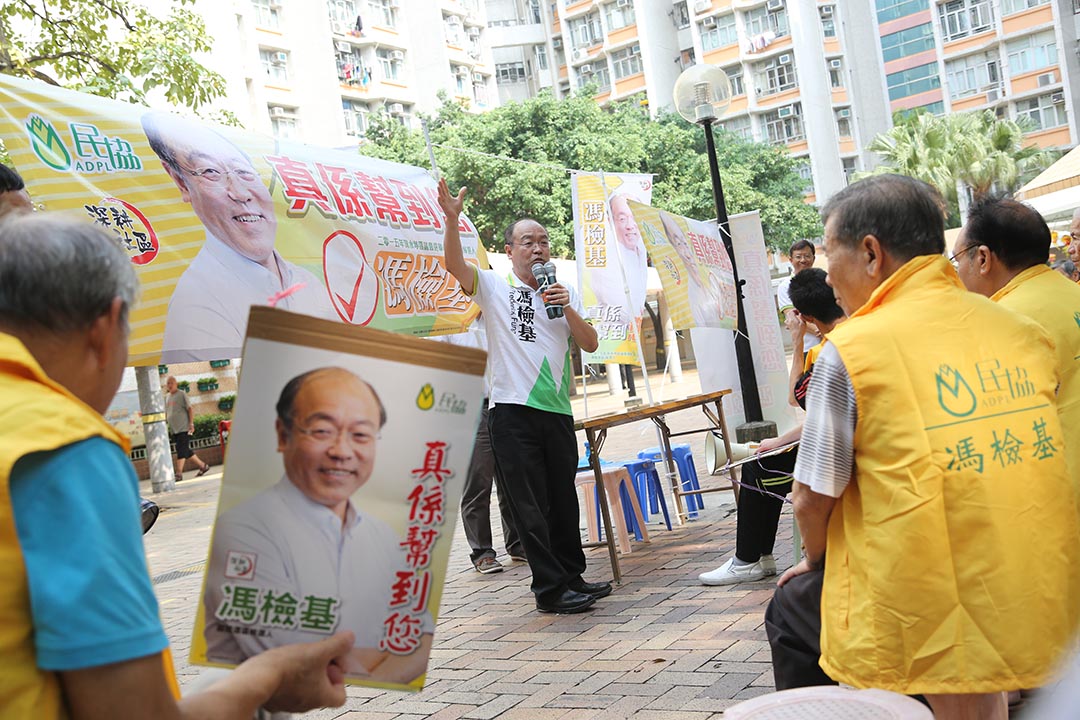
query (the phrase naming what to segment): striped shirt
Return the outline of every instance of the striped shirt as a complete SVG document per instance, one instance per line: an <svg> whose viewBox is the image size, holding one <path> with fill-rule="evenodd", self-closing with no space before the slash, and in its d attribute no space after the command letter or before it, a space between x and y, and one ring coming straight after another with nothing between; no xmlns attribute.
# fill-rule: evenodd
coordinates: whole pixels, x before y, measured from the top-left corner
<svg viewBox="0 0 1080 720"><path fill-rule="evenodd" d="M807 415L803 429L794 475L796 481L808 486L814 492L836 498L842 494L854 473L854 435L857 418L857 412L854 389L849 375L834 345L826 342L814 365L806 400Z"/></svg>

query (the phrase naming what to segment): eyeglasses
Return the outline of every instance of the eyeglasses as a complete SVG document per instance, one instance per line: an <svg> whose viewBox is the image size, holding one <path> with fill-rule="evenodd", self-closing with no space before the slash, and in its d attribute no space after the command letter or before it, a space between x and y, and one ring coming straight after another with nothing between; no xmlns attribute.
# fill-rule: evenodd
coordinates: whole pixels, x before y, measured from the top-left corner
<svg viewBox="0 0 1080 720"><path fill-rule="evenodd" d="M295 424L290 429L294 430L309 443L318 447L336 446L344 435L353 449L363 449L372 445L379 437L378 433L372 433L364 431L348 431L341 428L323 423L318 423L308 429Z"/></svg>
<svg viewBox="0 0 1080 720"><path fill-rule="evenodd" d="M790 257L793 262L814 262L816 256L812 255L800 255L797 254Z"/></svg>
<svg viewBox="0 0 1080 720"><path fill-rule="evenodd" d="M245 168L226 170L210 167L193 170L184 167L176 163L172 163L180 170L198 179L205 184L212 186L220 186L224 184L228 176L233 175L241 184L251 185L260 180L259 175L252 169Z"/></svg>
<svg viewBox="0 0 1080 720"><path fill-rule="evenodd" d="M544 240L542 241L529 241L517 243L517 246L525 250L531 250L536 247L540 247L542 249L548 249L550 245L549 241Z"/></svg>
<svg viewBox="0 0 1080 720"><path fill-rule="evenodd" d="M979 246L974 244L972 244L956 252L955 254L948 258L949 262L953 265L954 268L958 268L959 263L958 258L962 255Z"/></svg>

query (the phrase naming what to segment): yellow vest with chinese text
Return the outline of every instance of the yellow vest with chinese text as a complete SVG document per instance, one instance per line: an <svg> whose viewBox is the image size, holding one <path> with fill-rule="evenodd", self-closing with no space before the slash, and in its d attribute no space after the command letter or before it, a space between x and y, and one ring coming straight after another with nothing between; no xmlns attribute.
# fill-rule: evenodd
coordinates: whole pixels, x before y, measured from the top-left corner
<svg viewBox="0 0 1080 720"><path fill-rule="evenodd" d="M1048 332L1056 345L1057 363L1060 384L1057 396L1058 411L1064 434L1067 467L1075 487L1080 491L1080 285L1044 265L1038 265L1024 270L990 298L999 304L1034 320Z"/></svg>
<svg viewBox="0 0 1080 720"><path fill-rule="evenodd" d="M49 379L19 340L0 332L0 506L0 718L63 718L66 714L57 675L38 669L33 638L33 625L27 576L16 531L9 487L10 473L19 459L31 453L55 450L91 437L103 437L128 450L130 443L96 412L61 386ZM167 678L175 697L179 697L170 655L167 649L163 655ZM73 477L71 482L84 482L85 478Z"/></svg>
<svg viewBox="0 0 1080 720"><path fill-rule="evenodd" d="M836 503L829 521L822 605L821 666L833 679L859 687L874 687L905 693L982 693L1042 685L1067 647L1077 624L1076 580L1080 539L1072 488L1066 472L1054 395L1057 383L1052 341L1038 324L965 290L944 256L920 256L908 262L874 291L867 303L829 335L850 375L857 406L854 477Z"/></svg>

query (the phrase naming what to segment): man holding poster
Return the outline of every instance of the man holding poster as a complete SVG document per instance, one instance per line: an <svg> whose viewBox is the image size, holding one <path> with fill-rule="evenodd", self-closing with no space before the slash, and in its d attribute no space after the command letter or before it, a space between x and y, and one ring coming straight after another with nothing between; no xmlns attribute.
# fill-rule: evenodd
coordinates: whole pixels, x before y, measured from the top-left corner
<svg viewBox="0 0 1080 720"><path fill-rule="evenodd" d="M386 421L386 411L373 387L348 370L331 367L308 371L291 379L281 392L276 408L277 447L283 456L285 475L278 483L223 513L216 522L204 599L206 655L211 662L236 663L272 647L319 638L338 628L353 630L357 639L343 667L346 675L406 685L424 673L432 642L433 624L429 612L422 615L419 646L409 654L394 654L378 649L399 573L408 569L400 538L385 522L355 506L350 497L372 477L379 434Z"/></svg>
<svg viewBox="0 0 1080 720"><path fill-rule="evenodd" d="M141 118L145 134L165 170L207 231L204 245L178 281L169 304L162 347L163 363L239 357L250 305L266 305L275 297L277 308L337 320L323 283L309 272L283 259L275 249L277 223L272 196L246 154L218 133L201 124L172 114L152 111Z"/></svg>
<svg viewBox="0 0 1080 720"><path fill-rule="evenodd" d="M465 188L452 196L444 179L439 182L439 203L446 215L444 246L446 268L484 311L489 346L488 367L490 375L489 431L501 485L506 488L513 520L521 537L533 577L532 589L541 612L580 613L611 592L611 583L588 583L581 577L586 567L579 528L579 506L574 482L578 455L568 391L572 376L569 339L573 339L586 353L597 350L598 332L583 319L581 298L572 289L557 283L540 287L530 268L550 260L548 231L535 220L524 218L511 223L504 232L505 248L513 269L506 277L492 270L479 271L464 260L457 222L462 211ZM562 311L561 318L547 311L555 305Z"/></svg>

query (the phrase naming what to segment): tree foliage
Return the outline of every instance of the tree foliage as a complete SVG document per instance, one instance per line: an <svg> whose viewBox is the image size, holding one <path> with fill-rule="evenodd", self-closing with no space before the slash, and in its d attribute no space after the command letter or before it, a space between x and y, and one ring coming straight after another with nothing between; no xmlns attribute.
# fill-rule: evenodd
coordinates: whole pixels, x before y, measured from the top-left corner
<svg viewBox="0 0 1080 720"><path fill-rule="evenodd" d="M1012 193L1056 160L1058 153L1041 149L1026 139L1024 135L1036 129L1033 122L1024 115L1015 119L997 117L993 111L986 110L939 116L922 111L894 115L894 127L876 137L867 148L879 154L884 162L870 174L895 172L920 179L936 187L949 202L951 224L959 224L960 204L969 192L974 201L992 192Z"/></svg>
<svg viewBox="0 0 1080 720"><path fill-rule="evenodd" d="M170 0L168 12L155 14L148 7L125 0L5 0L0 11L0 73L32 78L95 95L143 103L152 91L161 91L169 102L196 110L225 93L225 80L199 63L195 56L212 48L202 17L189 9L195 0Z"/></svg>
<svg viewBox="0 0 1080 720"><path fill-rule="evenodd" d="M671 114L651 120L637 101L622 102L608 111L597 106L587 88L580 94L561 101L546 93L524 102L512 102L483 114L468 114L459 103L446 101L428 124L441 172L453 189L463 185L469 187L467 210L488 249L502 250L501 230L518 217L534 217L546 225L551 237L553 255L571 256L573 248L570 186L566 168L588 171L654 173L653 205L700 220L716 216L702 131ZM797 175L795 162L784 151L768 145L749 143L721 131L717 138L717 151L729 214L760 209L768 245L784 248L798 238L821 235L816 211L803 202L804 181ZM387 115L374 114L361 153L419 166L429 165L422 132L408 130Z"/></svg>

